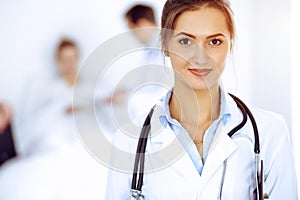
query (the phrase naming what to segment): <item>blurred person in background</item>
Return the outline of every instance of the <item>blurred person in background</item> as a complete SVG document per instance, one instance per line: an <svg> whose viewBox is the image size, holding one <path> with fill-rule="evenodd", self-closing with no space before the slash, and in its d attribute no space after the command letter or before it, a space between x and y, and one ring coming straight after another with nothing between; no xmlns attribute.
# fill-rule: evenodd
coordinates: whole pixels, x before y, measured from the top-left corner
<svg viewBox="0 0 300 200"><path fill-rule="evenodd" d="M17 143L21 154L28 155L40 153L46 151L58 150L68 142L73 142L76 137L74 131L74 125L72 122L72 116L69 114L73 112L72 103L73 85L75 84L78 64L79 60L79 51L75 42L68 38L61 38L58 43L54 52L57 70L57 73L54 77L47 74L33 74L24 86L24 94L22 94L22 105L17 114L17 125L16 130L18 135L17 138Z"/></svg>
<svg viewBox="0 0 300 200"><path fill-rule="evenodd" d="M125 16L124 16L127 23L128 28L130 29L136 38L140 42L144 45L146 46L151 44L152 41L155 45L155 43L159 42L159 38L157 34L159 34L158 29L157 31L158 27L155 17L154 9L151 7L147 5L140 4L136 4L131 7L126 11ZM143 29L140 32L139 29Z"/></svg>
<svg viewBox="0 0 300 200"><path fill-rule="evenodd" d="M57 69L57 74L55 77L37 76L32 75L24 87L24 92L22 102L22 109L17 112L17 125L19 150L21 154L10 162L6 162L0 169L0 199L3 200L63 200L70 199L75 200L88 199L93 200L104 199L104 195L107 170L91 156L81 144L76 133L72 113L77 112L72 106L73 87L77 81L77 72L79 61L79 49L76 43L72 40L68 38L62 38L57 45L55 51L55 57Z"/></svg>
<svg viewBox="0 0 300 200"><path fill-rule="evenodd" d="M137 4L125 10L124 14L124 19L130 31L116 36L112 38L117 40L120 36L126 38L126 41L122 40L123 48L134 50L125 52L114 60L110 66L104 66L102 77L99 77L99 87L96 91L96 112L103 131L110 140L121 124L128 122L128 116L132 119L142 115L146 115L149 110L163 94L167 92L162 86L158 85L162 79L157 75L157 71L153 70L153 66L162 66L164 61L160 47L159 29L155 17L154 9L147 5ZM138 87L143 83L149 82L153 83L143 85L145 87ZM141 72L140 67L147 68ZM112 47L112 53L115 47Z"/></svg>
<svg viewBox="0 0 300 200"><path fill-rule="evenodd" d="M145 48L142 49L143 57L141 58L141 62L145 60L150 64L154 64L163 65L164 63L164 58L161 51L160 44L160 39L159 35L160 33L160 29L156 21L154 9L151 6L143 4L135 4L126 11L124 15L125 20L129 29L137 41L141 43Z"/></svg>
<svg viewBox="0 0 300 200"><path fill-rule="evenodd" d="M131 114L133 118L139 117L147 114L149 109L168 91L167 85L162 84L164 76L157 76L158 72L159 74L163 71L157 71L156 67L160 68L164 65L166 61L162 53L160 45L160 29L157 22L156 23L155 11L153 7L149 5L143 4L135 4L128 8L124 14L124 18L130 31L137 41L144 47L140 51L139 57L136 57L139 61L138 67L143 67L143 70L138 74L136 78L137 82L146 83L144 87L140 88L134 95L131 99L130 106L131 110Z"/></svg>
<svg viewBox="0 0 300 200"><path fill-rule="evenodd" d="M7 104L0 102L0 134L4 132L7 127L8 126L9 126L12 115L12 111L10 107Z"/></svg>
<svg viewBox="0 0 300 200"><path fill-rule="evenodd" d="M54 78L46 73L40 73L36 71L32 72L31 76L27 78L27 80L23 86L22 94L20 96L20 105L15 106L13 130L14 128L14 137L16 146L16 150L23 159L33 155L42 154L53 151L58 151L67 143L73 142L76 135L74 132L74 125L72 122L70 113L74 110L72 107L72 87L75 83L79 57L79 51L77 45L71 40L63 37L60 41L55 52L55 58L57 66L57 70L59 75Z"/></svg>
<svg viewBox="0 0 300 200"><path fill-rule="evenodd" d="M79 64L79 49L76 43L72 39L68 38L62 38L59 43L57 47L56 51L57 75L58 75L55 81L54 80L56 90L53 90L57 96L59 101L64 104L64 112L68 114L73 113L72 103L73 87L76 81L77 72Z"/></svg>
<svg viewBox="0 0 300 200"><path fill-rule="evenodd" d="M0 166L6 161L16 156L16 154L13 137L11 125L12 115L12 111L11 107L7 104L2 102L0 102Z"/></svg>

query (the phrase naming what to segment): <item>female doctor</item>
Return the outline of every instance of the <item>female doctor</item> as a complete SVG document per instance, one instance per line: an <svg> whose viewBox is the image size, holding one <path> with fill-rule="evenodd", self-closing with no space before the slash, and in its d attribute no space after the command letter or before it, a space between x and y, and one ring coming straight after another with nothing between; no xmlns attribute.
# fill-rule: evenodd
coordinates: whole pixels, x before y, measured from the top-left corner
<svg viewBox="0 0 300 200"><path fill-rule="evenodd" d="M114 144L120 151L113 149L111 156L111 168L109 172L106 197L107 200L141 199L162 200L222 199L235 200L258 199L263 195L259 195L257 170L261 169L263 191L264 196L274 200L290 199L297 200L297 188L295 171L288 131L284 119L279 115L259 109L249 107L256 121L259 134L260 145L260 158L264 162L257 167L256 152L253 151L255 144L254 128L249 118L244 126L235 131L232 136L228 134L244 120L242 110L231 96L224 91L219 80L224 68L227 57L231 52L235 34L234 22L232 12L227 2L223 0L167 0L164 6L161 23L162 29L161 36L163 52L170 59L174 73L174 87L153 109L149 116L151 126L145 150L144 162L137 162L137 178L133 181L134 165L137 155L138 140L125 128L120 129L115 135ZM123 163L123 170L114 166ZM136 187L140 179L141 189ZM139 130L135 130L134 134L139 135ZM129 152L126 154L120 152Z"/></svg>

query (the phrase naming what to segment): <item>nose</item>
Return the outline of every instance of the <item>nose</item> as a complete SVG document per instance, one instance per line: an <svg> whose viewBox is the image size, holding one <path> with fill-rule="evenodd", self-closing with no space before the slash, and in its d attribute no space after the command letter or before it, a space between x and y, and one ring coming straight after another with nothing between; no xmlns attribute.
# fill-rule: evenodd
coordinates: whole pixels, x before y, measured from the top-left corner
<svg viewBox="0 0 300 200"><path fill-rule="evenodd" d="M211 62L211 61L210 57L205 49L199 45L197 45L193 51L191 56L190 61L192 66L197 67L209 66Z"/></svg>

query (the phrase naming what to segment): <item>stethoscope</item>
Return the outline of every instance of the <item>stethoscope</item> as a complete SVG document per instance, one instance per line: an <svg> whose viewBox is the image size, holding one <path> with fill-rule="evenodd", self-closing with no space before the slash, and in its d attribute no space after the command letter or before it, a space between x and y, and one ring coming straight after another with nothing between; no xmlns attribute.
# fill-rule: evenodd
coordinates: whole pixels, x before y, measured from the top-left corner
<svg viewBox="0 0 300 200"><path fill-rule="evenodd" d="M145 197L142 193L142 187L143 183L144 171L145 153L147 142L148 136L150 132L151 127L151 123L150 123L152 115L154 111L155 105L150 111L147 116L144 122L140 135L137 147L135 160L133 174L132 178L131 193L129 200L144 200ZM249 109L242 100L235 96L231 94L229 94L233 99L236 103L241 112L242 112L243 118L240 124L239 124L228 133L228 136L231 137L239 130L244 127L249 117L253 128L255 143L254 141L255 164L255 169L256 173L255 180L256 188L257 200L261 200L264 199L263 194L263 162L260 158L260 147L258 130L256 122L253 115ZM220 198L221 199L225 173L226 167L224 167L223 176L221 181L221 185ZM138 174L139 176L138 181L137 178Z"/></svg>

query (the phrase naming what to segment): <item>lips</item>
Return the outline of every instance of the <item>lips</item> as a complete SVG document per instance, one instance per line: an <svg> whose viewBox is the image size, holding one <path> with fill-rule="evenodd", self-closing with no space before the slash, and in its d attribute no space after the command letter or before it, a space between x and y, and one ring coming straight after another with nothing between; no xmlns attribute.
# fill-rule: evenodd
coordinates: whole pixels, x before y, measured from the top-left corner
<svg viewBox="0 0 300 200"><path fill-rule="evenodd" d="M187 69L194 75L200 77L204 77L208 75L212 70L213 69L198 69L192 68L194 69Z"/></svg>

